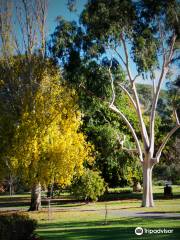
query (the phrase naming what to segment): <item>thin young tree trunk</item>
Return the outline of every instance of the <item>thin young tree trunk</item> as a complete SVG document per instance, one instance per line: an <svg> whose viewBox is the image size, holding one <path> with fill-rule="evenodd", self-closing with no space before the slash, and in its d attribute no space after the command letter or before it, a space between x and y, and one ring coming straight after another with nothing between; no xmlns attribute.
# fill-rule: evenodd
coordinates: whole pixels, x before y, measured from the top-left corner
<svg viewBox="0 0 180 240"><path fill-rule="evenodd" d="M9 186L9 195L12 196L12 183L10 181Z"/></svg>
<svg viewBox="0 0 180 240"><path fill-rule="evenodd" d="M35 184L34 184L32 188L31 195L31 202L30 206L29 211L38 211L41 206L41 184L39 183Z"/></svg>
<svg viewBox="0 0 180 240"><path fill-rule="evenodd" d="M54 184L51 185L51 190L50 197L53 198L53 196Z"/></svg>
<svg viewBox="0 0 180 240"><path fill-rule="evenodd" d="M9 195L12 196L13 194L13 178L10 173L9 178L9 182L8 180L9 186Z"/></svg>
<svg viewBox="0 0 180 240"><path fill-rule="evenodd" d="M152 175L153 165L151 159L148 159L143 162L143 193L142 206L145 207L153 207L154 205L153 195L152 184Z"/></svg>

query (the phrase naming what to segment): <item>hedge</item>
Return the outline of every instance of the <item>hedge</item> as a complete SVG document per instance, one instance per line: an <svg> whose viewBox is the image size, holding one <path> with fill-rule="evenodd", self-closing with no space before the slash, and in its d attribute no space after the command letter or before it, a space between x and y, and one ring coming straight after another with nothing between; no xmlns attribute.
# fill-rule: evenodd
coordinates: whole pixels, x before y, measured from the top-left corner
<svg viewBox="0 0 180 240"><path fill-rule="evenodd" d="M30 218L27 214L23 213L3 213L1 214L0 215L0 240L31 240L35 239L34 234L34 230L36 229L37 225L37 221Z"/></svg>

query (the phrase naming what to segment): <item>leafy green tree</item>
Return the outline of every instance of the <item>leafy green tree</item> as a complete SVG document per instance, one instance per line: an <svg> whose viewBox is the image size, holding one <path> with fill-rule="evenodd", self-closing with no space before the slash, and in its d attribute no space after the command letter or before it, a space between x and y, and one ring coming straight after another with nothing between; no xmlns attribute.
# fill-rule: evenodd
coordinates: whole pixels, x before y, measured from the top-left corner
<svg viewBox="0 0 180 240"><path fill-rule="evenodd" d="M100 61L100 65L93 57L96 52L94 48L89 51L89 43L92 47L92 44L88 41L88 37L81 26L74 22L68 22L59 17L59 21L51 40L50 45L50 51L55 61L59 63L63 70L63 75L66 82L75 88L79 97L79 104L83 113L83 124L82 129L87 136L89 141L93 143L97 152L94 167L99 169L102 173L102 176L109 185L113 186L126 185L128 181L125 179L128 174L127 173L126 163L131 159L131 163L133 163L133 157L131 153L123 153L117 137L118 134L123 135L123 133L127 135L126 144L129 145L131 137L129 131L124 127L123 123L108 107L108 102L111 97L111 88L107 68L111 63L105 55ZM137 121L135 118L135 112L128 108L127 107L127 103L130 108L131 103L119 88L118 95L118 102L137 127ZM125 83L125 75L121 68L114 59L112 64L115 79L120 79ZM136 160L134 158L134 163L135 165Z"/></svg>
<svg viewBox="0 0 180 240"><path fill-rule="evenodd" d="M100 196L102 196L105 191L106 187L106 185L104 181L101 177L99 173L99 172L87 169L80 178L76 180L74 184L72 186L72 192L77 198L82 199L87 201L91 200L93 201L97 201Z"/></svg>
<svg viewBox="0 0 180 240"><path fill-rule="evenodd" d="M179 58L179 53L178 49L179 43L179 1L148 1L144 0L140 1L132 1L128 0L120 1L115 0L109 1L101 0L93 1L90 0L82 14L81 19L84 25L84 29L89 37L88 41L92 43L92 48L89 43L89 49L96 49L96 53L97 61L101 58L103 54L111 54L116 60L126 70L129 84L124 84L119 78L119 84L124 93L128 96L136 112L141 133L138 137L136 130L119 105L117 99L117 84L112 69L112 65L109 66L108 71L112 89L112 98L109 102L110 109L118 114L124 121L130 130L135 141L140 160L142 164L143 172L143 197L142 206L150 207L154 206L152 190L152 170L154 165L158 163L162 152L168 140L180 126L177 110L174 110L174 126L164 138L159 146L155 140L155 125L157 105L160 93L161 87L171 68ZM150 120L146 122L144 111L141 106L136 86L136 80L141 75L144 79L149 77L152 81L152 90L151 107L149 117ZM131 69L133 61L137 70L134 75ZM155 74L155 70L160 73L157 78Z"/></svg>
<svg viewBox="0 0 180 240"><path fill-rule="evenodd" d="M174 183L178 183L179 179L180 181L179 174L179 159L180 161L179 146L180 132L178 131L177 131L170 140L166 146L163 153L162 154L162 160L154 169L154 177L159 180L170 180ZM163 95L163 96L160 107L161 115L163 122L162 120L162 125L160 130L163 134L164 129L169 129L173 126L170 120L172 116L172 114L173 108L178 110L177 111L178 116L179 114L180 109L179 100L179 96L180 86L179 75L173 82L172 78L171 80L168 84L167 88L168 88Z"/></svg>

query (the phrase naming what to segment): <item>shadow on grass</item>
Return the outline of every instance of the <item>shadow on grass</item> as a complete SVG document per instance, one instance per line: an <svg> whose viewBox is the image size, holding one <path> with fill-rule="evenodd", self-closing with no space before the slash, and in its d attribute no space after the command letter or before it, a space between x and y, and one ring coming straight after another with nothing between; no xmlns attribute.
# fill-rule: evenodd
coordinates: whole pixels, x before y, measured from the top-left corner
<svg viewBox="0 0 180 240"><path fill-rule="evenodd" d="M176 217L176 214L180 213L179 211L175 211L177 212L140 212L136 213L137 218L139 214L140 217L151 219L149 218L160 219L166 219L171 220L169 219L176 220L180 220L180 216L177 215ZM170 216L167 215L170 214Z"/></svg>
<svg viewBox="0 0 180 240"><path fill-rule="evenodd" d="M161 211L155 211L153 212L139 212L142 214L147 214L145 215L152 214L171 214L172 212L172 214L176 213L180 213L180 211L165 211L167 212Z"/></svg>
<svg viewBox="0 0 180 240"><path fill-rule="evenodd" d="M65 208L74 207L79 207L83 206L88 205L88 204L84 202L79 203L78 204L76 200L74 203L70 204L66 203L68 202L64 203L60 202L56 202L52 203L52 205L56 205L58 203L58 206Z"/></svg>
<svg viewBox="0 0 180 240"><path fill-rule="evenodd" d="M12 197L8 196L6 197L2 197L4 198L0 199L0 208L5 207L14 207L25 206L29 206L30 200L30 198L26 197Z"/></svg>
<svg viewBox="0 0 180 240"><path fill-rule="evenodd" d="M141 200L142 198L142 193L107 193L99 199L102 201L106 201L119 200ZM164 194L162 193L154 193L153 195L155 200L156 200L160 199L158 200L166 199L164 200L173 199L178 199L180 198L180 194L174 194L173 197L164 197Z"/></svg>
<svg viewBox="0 0 180 240"><path fill-rule="evenodd" d="M17 197L3 196L3 198L0 198L0 208L12 207L29 206L30 202L30 197ZM59 206L63 205L63 207L72 207L76 206L76 207L88 204L83 201L78 201L74 199L64 199L58 198L60 199L51 199L51 205L59 205ZM48 206L48 202L46 198L42 198L42 202L41 200L43 206ZM69 205L66 205L67 204Z"/></svg>
<svg viewBox="0 0 180 240"><path fill-rule="evenodd" d="M134 232L137 226L142 226L145 221L145 219L130 218L126 219L126 218L121 220L111 221L106 225L103 224L103 221L81 222L60 223L56 223L42 224L39 228L38 234L46 240L51 240L49 239L58 240L65 240L69 239L80 240L102 240L100 239L109 240L117 240L121 239L123 240L127 239L128 240L145 239L152 240L152 236L156 234L145 234L141 236L136 236ZM180 239L180 229L174 228L174 234L158 234L158 240L170 240L168 239L175 240ZM148 220L149 224L154 223L152 220ZM158 227L153 227L154 229Z"/></svg>
<svg viewBox="0 0 180 240"><path fill-rule="evenodd" d="M16 197L3 196L3 198L0 198L0 208L13 207L27 206L28 207L30 203L30 197L20 197L16 196ZM136 200L141 200L142 198L142 193L125 193L121 192L123 193L107 193L102 197L100 199L101 202L106 201L128 200L129 200L129 202ZM56 205L60 206L63 205L63 207L76 207L81 206L86 204L88 204L82 201L78 201L69 197L66 199L65 200L63 195L62 198L56 199L51 199L51 206ZM164 193L154 193L154 199L156 200L179 199L180 199L180 194L177 194L175 195L171 198L165 198L163 194ZM48 205L47 199L42 199L42 205L46 206L47 205Z"/></svg>
<svg viewBox="0 0 180 240"><path fill-rule="evenodd" d="M46 229L51 228L49 229L58 228L85 228L83 227L89 228L87 227L96 228L103 227L103 226L107 227L111 226L112 227L116 227L117 225L121 227L134 227L143 225L148 223L149 226L157 226L158 223L162 223L162 222L168 225L168 222L164 220L166 219L159 220L157 223L156 218L152 218L148 219L148 220L144 218L128 217L123 217L119 219L109 220L107 221L107 225L104 224L104 220L92 221L86 221L80 222L82 221L74 222L75 221L69 222L50 222L42 223L39 225L39 229ZM174 223L174 219L171 219L170 221L172 220ZM169 227L167 226L166 226L164 227Z"/></svg>

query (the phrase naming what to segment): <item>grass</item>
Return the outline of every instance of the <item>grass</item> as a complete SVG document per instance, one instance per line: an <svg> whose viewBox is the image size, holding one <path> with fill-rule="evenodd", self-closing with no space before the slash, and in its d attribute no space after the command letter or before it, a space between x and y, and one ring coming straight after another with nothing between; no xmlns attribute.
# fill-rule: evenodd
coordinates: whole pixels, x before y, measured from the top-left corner
<svg viewBox="0 0 180 240"><path fill-rule="evenodd" d="M109 224L105 225L100 221L79 222L77 223L73 222L65 223L61 224L61 223L42 225L38 231L39 235L45 239L61 240L71 239L82 240L86 240L90 239L92 240L99 239L97 240L104 239L111 240L128 239L126 240L135 239L139 239L139 236L136 236L134 232L135 228L138 226L149 229L152 228L162 228L166 225L166 221L162 220L158 222L154 220L146 221L145 223L144 219L128 218L119 218L121 219L112 220ZM173 220L169 226L168 224L168 229L173 229L174 233L169 235L159 234L158 235L157 239L167 239L176 240L180 238L180 230L174 227ZM141 239L147 239L152 240L153 235L146 234L142 236L141 235Z"/></svg>
<svg viewBox="0 0 180 240"><path fill-rule="evenodd" d="M38 220L38 224L37 234L45 240L99 240L104 239L111 240L128 239L126 240L146 239L150 240L155 237L159 240L163 239L164 240L175 240L180 239L180 225L179 216L172 218L171 217L165 218L149 217L147 216L149 212L162 213L168 213L175 214L180 213L180 186L173 186L173 191L174 195L173 199L164 199L163 194L163 187L156 186L154 187L155 203L155 208L141 208L141 193L130 193L129 189L124 190L120 188L115 190L110 190L110 197L106 195L103 200L96 203L85 204L84 202L77 202L72 197L65 195L61 196L60 199L56 199L52 200L52 210L48 212L46 200L43 203L43 207L42 211L29 213L31 217ZM27 210L29 204L30 198L29 194L17 195L11 197L4 195L0 196L0 207L5 210L19 209ZM169 234L144 234L140 236L135 235L134 231L137 226L149 229L155 229L162 228L173 229L175 233ZM144 217L124 217L123 212L141 212ZM105 224L105 204L107 207L107 224ZM118 200L111 201L113 198Z"/></svg>
<svg viewBox="0 0 180 240"><path fill-rule="evenodd" d="M109 217L106 225L105 222L104 217L104 213L98 214L92 212L88 213L80 212L76 212L68 212L54 213L53 219L49 221L42 218L41 217L45 217L44 213L41 212L38 217L40 217L39 221L39 227L37 232L43 239L48 240L52 239L55 240L68 240L72 239L77 240L92 240L101 239L114 240L125 239L129 240L134 239L139 239L139 236L135 235L134 231L136 227L141 227L149 229L163 229L165 228L174 230L174 233L169 235L167 234L158 234L158 239L170 239L174 240L180 239L180 224L178 220L172 219L152 219L125 217L127 218L115 218ZM147 239L152 240L152 234L144 234L140 239ZM37 217L37 215L35 214L30 217Z"/></svg>

